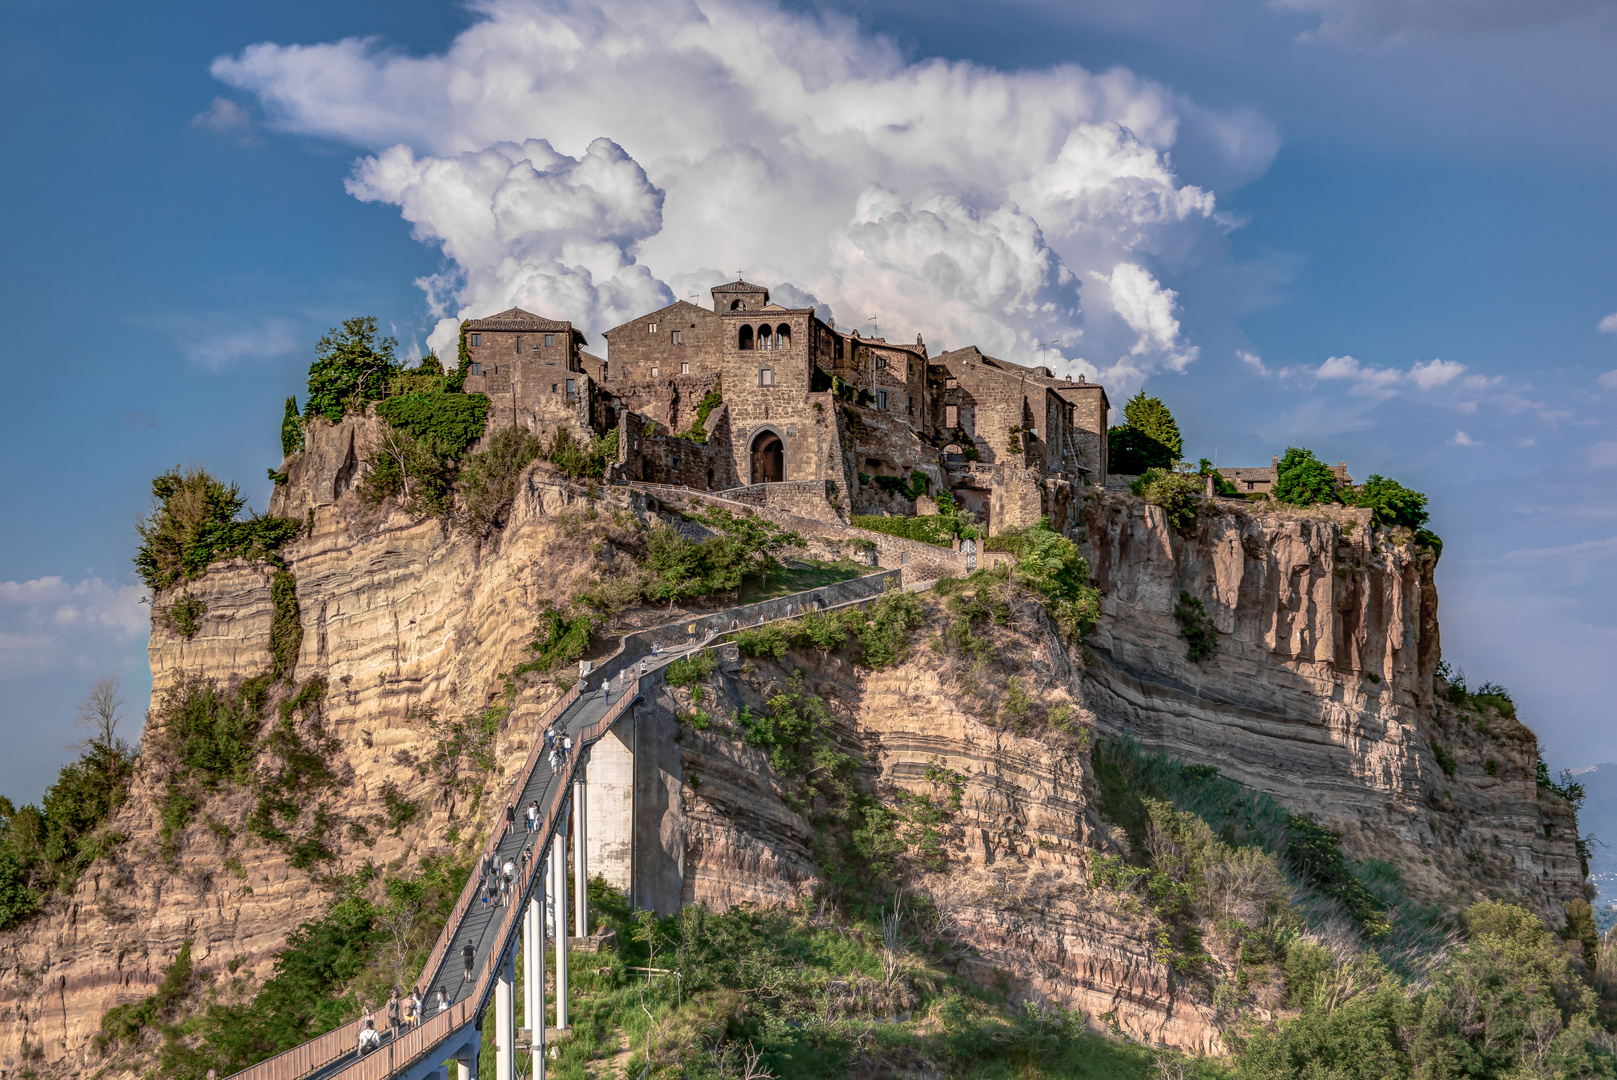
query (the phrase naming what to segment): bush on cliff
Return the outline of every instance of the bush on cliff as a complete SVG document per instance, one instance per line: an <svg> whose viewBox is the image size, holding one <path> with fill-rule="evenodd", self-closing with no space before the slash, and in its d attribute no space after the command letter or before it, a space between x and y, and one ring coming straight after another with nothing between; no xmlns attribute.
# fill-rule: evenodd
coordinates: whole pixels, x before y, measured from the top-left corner
<svg viewBox="0 0 1617 1080"><path fill-rule="evenodd" d="M304 413L305 419L322 416L335 423L348 412L363 412L367 403L387 397L397 368L395 356L396 340L390 336L377 340L378 322L372 315L345 319L340 327L331 330L316 343L316 358L308 372L308 393Z"/></svg>
<svg viewBox="0 0 1617 1080"><path fill-rule="evenodd" d="M519 478L525 468L540 457L543 450L540 440L520 427L506 427L491 436L486 449L468 456L462 466L458 481L461 498L461 524L474 536L481 537L502 526L514 502Z"/></svg>
<svg viewBox="0 0 1617 1080"><path fill-rule="evenodd" d="M1090 568L1074 542L1048 528L1042 518L1040 524L1020 533L1014 575L1018 581L1032 589L1043 599L1046 609L1071 639L1082 637L1096 624L1100 614L1100 591L1090 585Z"/></svg>
<svg viewBox="0 0 1617 1080"><path fill-rule="evenodd" d="M381 419L423 443L439 457L457 460L484 434L490 402L483 394L471 394L416 391L388 398L377 405L376 412Z"/></svg>
<svg viewBox="0 0 1617 1080"><path fill-rule="evenodd" d="M1289 447L1276 466L1276 479L1272 493L1279 502L1300 506L1339 502L1338 490L1340 483L1329 467L1307 448Z"/></svg>
<svg viewBox="0 0 1617 1080"><path fill-rule="evenodd" d="M1427 496L1404 486L1393 480L1373 474L1360 487L1344 492L1344 502L1351 506L1371 508L1373 512L1373 524L1378 528L1404 527L1414 530L1423 530L1430 517L1427 507Z"/></svg>
<svg viewBox="0 0 1617 1080"><path fill-rule="evenodd" d="M1172 526L1182 531L1192 528L1201 506L1204 486L1198 476L1169 471L1159 468L1148 468L1131 486L1132 493L1143 497L1148 503L1161 507Z"/></svg>
<svg viewBox="0 0 1617 1080"><path fill-rule="evenodd" d="M246 500L235 483L225 484L199 466L175 467L152 480L153 508L136 526L141 540L134 560L140 577L150 588L160 591L179 582L199 577L214 560L237 557L278 561L278 549L298 535L302 525L297 519L257 516L242 521L236 516L246 507Z"/></svg>

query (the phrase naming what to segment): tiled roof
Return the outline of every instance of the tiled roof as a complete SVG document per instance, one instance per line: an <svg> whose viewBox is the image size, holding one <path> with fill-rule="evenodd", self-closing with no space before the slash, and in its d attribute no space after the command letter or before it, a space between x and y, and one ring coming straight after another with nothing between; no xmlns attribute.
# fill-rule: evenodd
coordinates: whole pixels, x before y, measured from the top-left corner
<svg viewBox="0 0 1617 1080"><path fill-rule="evenodd" d="M565 332L571 329L571 324L544 318L519 308L514 307L494 315L480 319L468 320L465 327L469 330L480 331L524 331L529 330Z"/></svg>
<svg viewBox="0 0 1617 1080"><path fill-rule="evenodd" d="M716 287L711 291L717 293L768 292L767 288L739 279Z"/></svg>

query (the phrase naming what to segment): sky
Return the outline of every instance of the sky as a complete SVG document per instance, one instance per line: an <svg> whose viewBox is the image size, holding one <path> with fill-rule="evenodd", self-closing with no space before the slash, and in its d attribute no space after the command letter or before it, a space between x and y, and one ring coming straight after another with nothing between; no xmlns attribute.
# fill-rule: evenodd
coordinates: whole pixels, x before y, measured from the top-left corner
<svg viewBox="0 0 1617 1080"><path fill-rule="evenodd" d="M965 345L1104 382L1115 404L1142 387L1176 412L1190 457L1259 466L1292 444L1426 491L1445 550L1437 573L1445 657L1472 681L1507 685L1555 769L1615 760L1617 518L1617 199L1617 8L1608 2L1484 0L1010 0L993 5L911 0L495 3L63 4L0 0L0 136L13 151L0 175L0 312L9 331L0 573L0 793L33 801L72 755L74 709L98 676L121 677L133 739L148 703L145 598L130 561L151 478L176 463L202 462L266 507L284 397L301 393L315 339L348 315L375 314L410 356L449 343L455 321L517 304L583 325L597 352L610 325L742 273L849 326L941 350Z"/></svg>

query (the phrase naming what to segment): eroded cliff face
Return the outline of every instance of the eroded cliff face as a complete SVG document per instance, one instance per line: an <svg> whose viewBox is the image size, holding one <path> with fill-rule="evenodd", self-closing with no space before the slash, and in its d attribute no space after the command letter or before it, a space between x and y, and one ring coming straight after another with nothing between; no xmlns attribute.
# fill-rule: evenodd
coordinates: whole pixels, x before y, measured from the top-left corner
<svg viewBox="0 0 1617 1080"><path fill-rule="evenodd" d="M1585 895L1572 808L1536 785L1537 743L1531 731L1510 717L1472 721L1435 698L1433 672L1440 655L1433 554L1404 533L1371 529L1369 510L1270 510L1222 499L1185 534L1171 527L1162 510L1129 496L1101 495L1082 500L1083 548L1103 596L1103 618L1088 642L1094 659L1086 689L1103 729L1209 765L1340 831L1350 855L1394 862L1424 900L1453 905L1483 895L1515 895L1560 925L1563 903ZM1222 637L1214 659L1191 663L1175 612L1183 592L1201 601ZM1452 775L1445 773L1433 744L1464 747Z"/></svg>
<svg viewBox="0 0 1617 1080"><path fill-rule="evenodd" d="M1106 611L1086 656L1075 655L1037 611L1019 617L1004 648L1045 708L1070 707L1067 732L1006 730L920 632L907 661L875 674L812 651L788 658L836 712L838 741L863 761L861 779L883 798L935 790L928 769L960 774L960 803L943 832L945 869L917 865L910 887L936 904L954 935L978 954L961 959L966 974L1103 1016L1144 1040L1215 1052L1221 1045L1211 1005L1154 959L1147 924L1088 883L1090 853L1116 847L1099 813L1084 731L1123 734L1211 765L1344 832L1353 855L1393 860L1425 896L1451 903L1472 892L1516 892L1552 915L1581 889L1570 808L1535 792L1536 743L1527 728L1498 718L1485 726L1432 700L1437 631L1431 557L1342 516L1266 515L1226 506L1184 537L1137 499L1103 496L1082 501L1087 550ZM364 418L309 426L309 447L291 466L271 510L306 521L308 533L286 549L302 635L291 680L275 689L269 708L318 677L327 685L321 707L294 718L301 736L327 746L331 779L304 795L292 832L310 833L321 811L332 858L299 870L285 848L250 834L251 785L222 785L163 853L161 810L169 774L150 729L131 796L111 825L129 838L33 920L0 938L0 1060L59 1077L107 1067L89 1046L107 1008L150 995L184 941L220 995L250 995L295 927L326 910L329 879L370 863L406 868L485 826L475 809L527 756L535 720L560 691L552 679L523 685L494 737L495 770L444 773L428 711L441 720L476 715L504 691L501 675L523 661L540 611L612 571L617 530L650 520L644 499L622 489L589 495L534 466L523 477L505 529L482 543L437 521L363 509L352 490L375 428ZM815 825L755 749L677 721L690 702L666 691L654 705L672 748L648 811L675 894L717 906L796 901L820 882ZM157 702L191 676L233 685L269 669L275 570L240 562L217 565L185 588L207 608L191 640L156 622L150 648ZM1224 636L1216 659L1192 665L1172 612L1182 590L1201 598ZM755 709L789 668L733 662L714 690ZM423 811L399 830L379 828L385 784ZM1452 755L1454 775L1443 773L1432 741Z"/></svg>
<svg viewBox="0 0 1617 1080"><path fill-rule="evenodd" d="M325 747L330 779L297 795L301 813L283 828L299 838L319 833L334 857L298 870L284 844L265 843L247 829L255 797L250 785L220 785L163 854L161 811L170 768L160 752L160 728L148 727L130 796L110 825L129 839L84 874L71 897L53 898L41 915L0 937L0 1067L32 1066L43 1075L70 1075L108 1065L89 1046L108 1008L151 995L186 939L198 971L212 976L215 992L250 994L295 926L325 912L331 878L370 864L411 869L425 853L450 851L453 835L485 830L484 815L470 809L525 760L536 719L560 692L549 678L524 687L495 737L492 774L466 763L430 764L439 745L424 710L449 720L477 714L504 690L500 675L525 660L539 610L610 568L612 516L644 513L627 492L591 500L535 466L525 474L504 532L482 544L434 519L419 522L400 512L366 512L349 489L375 422L353 418L339 425L311 424L309 450L293 464L293 479L276 492L275 512L305 519L311 530L283 552L295 585L302 639L291 681L273 689L262 730L276 723L276 703L317 678L328 685L320 708L294 718L300 738ZM231 687L270 668L273 569L240 561L218 564L184 589L207 606L197 633L189 641L155 619L150 646L154 715L160 722L164 697L191 676ZM421 807L417 818L396 831L384 826L383 785ZM276 764L266 750L257 768ZM175 597L156 597L159 610Z"/></svg>

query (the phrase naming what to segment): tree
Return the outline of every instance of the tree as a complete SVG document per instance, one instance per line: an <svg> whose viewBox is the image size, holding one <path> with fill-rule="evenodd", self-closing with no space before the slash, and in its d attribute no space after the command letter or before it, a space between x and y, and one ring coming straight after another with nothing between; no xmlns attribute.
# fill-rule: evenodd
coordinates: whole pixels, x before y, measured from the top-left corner
<svg viewBox="0 0 1617 1080"><path fill-rule="evenodd" d="M1146 396L1143 389L1126 403L1124 412L1127 423L1110 429L1108 433L1109 472L1138 475L1152 468L1171 469L1179 459L1183 449L1183 438L1170 412L1160 399Z"/></svg>
<svg viewBox="0 0 1617 1080"><path fill-rule="evenodd" d="M1420 531L1428 522L1430 517L1425 494L1406 488L1398 482L1373 473L1360 487L1347 493L1344 500L1349 505L1373 509L1373 524L1383 527L1405 527Z"/></svg>
<svg viewBox="0 0 1617 1080"><path fill-rule="evenodd" d="M88 749L97 748L110 751L122 743L116 737L116 728L121 719L124 705L117 676L113 675L96 680L85 700L81 703L75 722L78 726L87 728L91 733L88 739L76 745L76 748Z"/></svg>
<svg viewBox="0 0 1617 1080"><path fill-rule="evenodd" d="M1240 498L1241 493L1235 484L1224 478L1214 467L1210 459L1204 457L1199 460L1198 467L1198 475L1205 477L1212 477L1215 495L1221 497Z"/></svg>
<svg viewBox="0 0 1617 1080"><path fill-rule="evenodd" d="M281 429L281 443L283 451L283 459L303 450L304 442L304 431L302 418L297 407L295 396L288 396L285 401L285 407Z"/></svg>
<svg viewBox="0 0 1617 1080"><path fill-rule="evenodd" d="M390 378L397 369L395 358L396 340L390 336L377 341L378 321L373 315L345 319L342 326L331 330L316 343L316 359L309 369L307 400L304 413L305 418L321 415L334 422L339 422L347 411L363 411L367 402L387 397Z"/></svg>
<svg viewBox="0 0 1617 1080"><path fill-rule="evenodd" d="M738 515L723 507L710 507L693 516L701 522L726 534L726 561L738 567L741 575L754 572L760 575L762 585L767 586L767 573L781 567L780 557L789 549L805 547L805 542L800 534L782 528L757 515Z"/></svg>
<svg viewBox="0 0 1617 1080"><path fill-rule="evenodd" d="M1289 447L1277 466L1277 478L1272 492L1279 502L1300 506L1337 501L1338 478L1309 448Z"/></svg>
<svg viewBox="0 0 1617 1080"><path fill-rule="evenodd" d="M1183 453L1183 438L1171 413L1160 399L1148 396L1141 390L1125 404L1124 413L1128 424L1170 451L1176 462Z"/></svg>
<svg viewBox="0 0 1617 1080"><path fill-rule="evenodd" d="M1017 578L1043 596L1048 610L1071 638L1080 637L1093 627L1100 615L1100 591L1090 585L1090 567L1073 541L1054 532L1041 520L1040 524L1024 532L1019 542L1015 573Z"/></svg>

